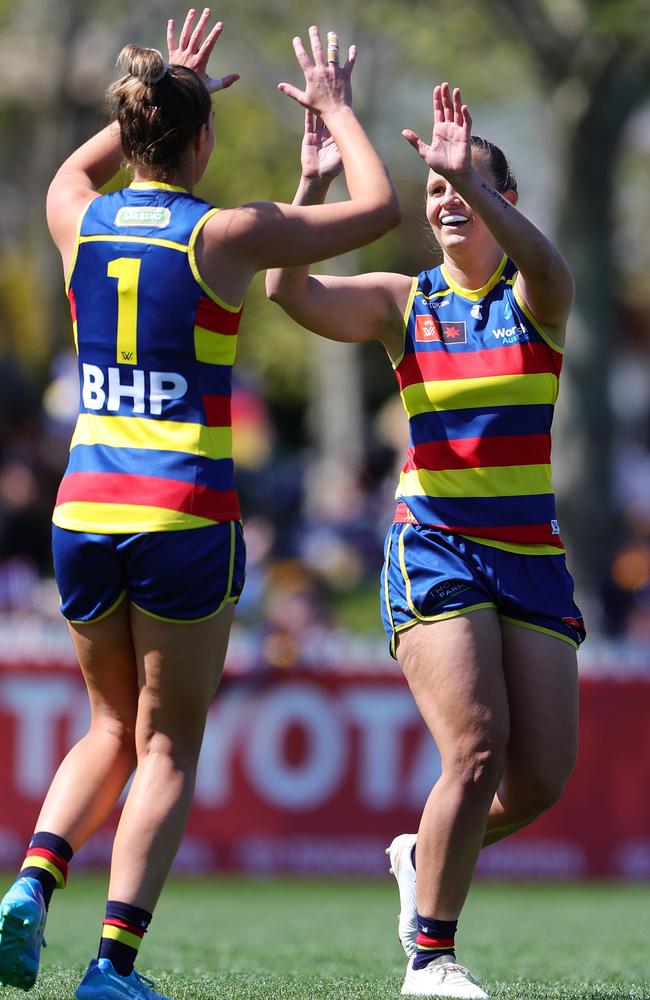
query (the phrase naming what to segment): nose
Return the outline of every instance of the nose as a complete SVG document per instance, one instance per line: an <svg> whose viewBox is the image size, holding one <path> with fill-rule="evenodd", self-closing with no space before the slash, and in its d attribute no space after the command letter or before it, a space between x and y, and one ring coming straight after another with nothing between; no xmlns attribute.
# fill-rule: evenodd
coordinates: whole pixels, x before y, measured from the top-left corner
<svg viewBox="0 0 650 1000"><path fill-rule="evenodd" d="M451 184L447 183L442 202L443 206L459 205L461 203L461 199Z"/></svg>

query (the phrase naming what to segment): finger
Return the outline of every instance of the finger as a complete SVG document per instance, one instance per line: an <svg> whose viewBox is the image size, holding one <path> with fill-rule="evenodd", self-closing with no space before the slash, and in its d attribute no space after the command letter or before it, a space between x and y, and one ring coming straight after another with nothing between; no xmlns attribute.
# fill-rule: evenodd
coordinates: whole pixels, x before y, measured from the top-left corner
<svg viewBox="0 0 650 1000"><path fill-rule="evenodd" d="M337 33L330 30L327 34L327 60L328 64L333 64L337 66L339 65L339 42Z"/></svg>
<svg viewBox="0 0 650 1000"><path fill-rule="evenodd" d="M303 45L302 40L299 36L295 36L292 41L297 60L302 70L306 74L308 70L312 68L313 66L312 62Z"/></svg>
<svg viewBox="0 0 650 1000"><path fill-rule="evenodd" d="M466 105L462 105L462 110L461 108L463 119L464 127L467 134L471 136L472 124L472 119L468 109Z"/></svg>
<svg viewBox="0 0 650 1000"><path fill-rule="evenodd" d="M171 54L178 48L175 29L175 22L173 18L168 20L167 27L167 39L168 53L171 58Z"/></svg>
<svg viewBox="0 0 650 1000"><path fill-rule="evenodd" d="M344 66L344 70L348 75L351 75L353 69L356 61L357 53L357 46L353 44L349 48L348 57Z"/></svg>
<svg viewBox="0 0 650 1000"><path fill-rule="evenodd" d="M283 93L304 107L307 106L307 96L306 92L301 91L297 88L285 82L278 83L278 89Z"/></svg>
<svg viewBox="0 0 650 1000"><path fill-rule="evenodd" d="M312 24L309 29L309 33L314 61L316 65L326 65L325 57L318 27Z"/></svg>
<svg viewBox="0 0 650 1000"><path fill-rule="evenodd" d="M240 79L240 74L228 74L221 78L214 78L207 75L205 79L205 85L209 92L210 93L214 93L220 90L227 89Z"/></svg>
<svg viewBox="0 0 650 1000"><path fill-rule="evenodd" d="M402 135L406 140L418 153L422 159L426 159L426 155L430 147L422 141L418 134L409 129L402 130Z"/></svg>
<svg viewBox="0 0 650 1000"><path fill-rule="evenodd" d="M453 100L454 118L455 124L462 127L464 123L462 108L461 92L459 88L454 88L453 93Z"/></svg>
<svg viewBox="0 0 650 1000"><path fill-rule="evenodd" d="M434 124L444 122L444 110L442 100L440 85L435 85L433 93L433 106Z"/></svg>
<svg viewBox="0 0 650 1000"><path fill-rule="evenodd" d="M217 40L223 31L223 22L218 21L213 27L203 42L199 50L198 54L201 59L205 58L207 60L212 51Z"/></svg>
<svg viewBox="0 0 650 1000"><path fill-rule="evenodd" d="M453 122L454 116L453 105L449 85L446 81L441 86L441 91L442 105L444 113L444 122Z"/></svg>
<svg viewBox="0 0 650 1000"><path fill-rule="evenodd" d="M189 9L182 28L179 43L179 48L186 49L191 34L192 28L196 15L196 11L193 9Z"/></svg>
<svg viewBox="0 0 650 1000"><path fill-rule="evenodd" d="M201 46L201 44L207 23L209 20L211 13L210 8L204 8L202 13L190 38L189 47L191 52L196 53Z"/></svg>

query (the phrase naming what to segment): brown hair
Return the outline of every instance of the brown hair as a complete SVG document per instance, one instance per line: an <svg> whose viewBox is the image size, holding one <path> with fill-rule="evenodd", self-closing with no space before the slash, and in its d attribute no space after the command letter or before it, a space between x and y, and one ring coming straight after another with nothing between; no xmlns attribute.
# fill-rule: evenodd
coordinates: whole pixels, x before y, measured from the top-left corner
<svg viewBox="0 0 650 1000"><path fill-rule="evenodd" d="M190 142L209 118L211 107L210 95L198 75L187 67L176 65L165 66L161 53L154 49L141 48L130 43L120 53L116 64L125 74L108 88L107 95L120 126L122 150L130 165L149 168L159 180L167 180L183 157Z"/></svg>
<svg viewBox="0 0 650 1000"><path fill-rule="evenodd" d="M510 190L517 192L517 180L511 169L507 159L501 149L483 136L471 135L471 148L482 154L495 180L496 190L501 193Z"/></svg>

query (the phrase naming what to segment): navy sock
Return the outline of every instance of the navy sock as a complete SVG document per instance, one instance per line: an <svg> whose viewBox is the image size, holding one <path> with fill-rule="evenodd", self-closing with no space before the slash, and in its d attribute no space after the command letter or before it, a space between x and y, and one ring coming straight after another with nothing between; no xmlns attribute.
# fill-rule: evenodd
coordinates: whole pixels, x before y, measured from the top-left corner
<svg viewBox="0 0 650 1000"><path fill-rule="evenodd" d="M108 958L121 976L127 976L132 972L140 944L152 918L152 914L138 907L116 901L108 900L106 906L106 911L98 953L98 958Z"/></svg>
<svg viewBox="0 0 650 1000"><path fill-rule="evenodd" d="M20 876L27 876L39 882L43 892L46 908L49 908L52 895L55 888L64 888L67 880L68 864L71 860L74 852L68 842L63 838L45 831L39 831L34 834L29 844L25 859L21 868Z"/></svg>
<svg viewBox="0 0 650 1000"><path fill-rule="evenodd" d="M417 951L413 961L413 969L420 969L425 967L434 959L446 954L455 959L455 949L454 938L458 921L446 921L429 918L417 914L417 926L418 930L416 939Z"/></svg>

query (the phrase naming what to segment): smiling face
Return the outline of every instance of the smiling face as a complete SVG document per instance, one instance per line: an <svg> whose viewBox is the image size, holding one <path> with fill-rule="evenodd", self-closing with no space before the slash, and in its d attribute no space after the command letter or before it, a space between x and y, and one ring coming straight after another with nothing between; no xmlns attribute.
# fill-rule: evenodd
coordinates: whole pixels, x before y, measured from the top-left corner
<svg viewBox="0 0 650 1000"><path fill-rule="evenodd" d="M496 241L481 219L443 176L430 171L428 176L426 192L426 214L434 235L445 256L468 251L479 256L484 252L494 253L497 247ZM494 187L495 179L484 154L479 150L474 149L472 155L472 165L486 182ZM503 194L509 200L516 201L516 194L510 191Z"/></svg>

